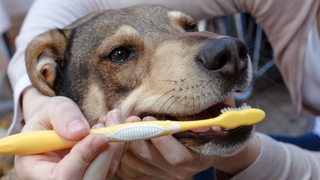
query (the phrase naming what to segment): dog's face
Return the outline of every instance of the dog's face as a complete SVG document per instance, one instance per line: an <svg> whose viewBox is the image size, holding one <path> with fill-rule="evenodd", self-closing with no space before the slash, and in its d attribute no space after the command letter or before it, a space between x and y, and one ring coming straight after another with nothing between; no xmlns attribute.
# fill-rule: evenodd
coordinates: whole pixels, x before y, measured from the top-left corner
<svg viewBox="0 0 320 180"><path fill-rule="evenodd" d="M57 29L41 35L34 39L30 44L27 51L27 69L33 85L43 94L51 96L60 95L70 97L79 105L88 120L93 125L100 116L112 109L118 107L122 110L124 116L136 115L142 117L151 115L161 119L186 120L194 120L208 118L217 116L221 108L227 106L233 106L232 94L247 87L251 77L251 68L245 45L237 39L206 32L198 32L193 19L184 13L173 11L163 6L151 5L142 5L119 10L110 10L89 15L62 29ZM214 127L194 130L174 135L179 141L192 150L205 154L228 154L236 152L243 144L250 135L252 127L245 127L229 130Z"/></svg>

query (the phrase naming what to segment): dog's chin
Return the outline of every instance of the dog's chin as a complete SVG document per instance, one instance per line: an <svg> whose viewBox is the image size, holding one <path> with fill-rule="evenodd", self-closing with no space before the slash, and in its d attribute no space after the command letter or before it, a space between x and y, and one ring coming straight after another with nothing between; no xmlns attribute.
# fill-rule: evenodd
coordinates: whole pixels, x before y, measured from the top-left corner
<svg viewBox="0 0 320 180"><path fill-rule="evenodd" d="M250 136L253 128L253 126L244 126L233 129L226 129L219 126L214 126L212 127L193 129L192 130L174 134L173 136L180 141L183 145L196 152L200 153L204 155L219 155L226 156L234 154L240 151ZM219 103L212 106L197 114L185 116L176 116L165 114L165 115L142 113L141 117L148 115L154 116L158 119L183 120L183 121L190 120L198 120L212 118L216 117L220 115L220 110L227 107L231 107L234 105L227 104L223 101Z"/></svg>
<svg viewBox="0 0 320 180"><path fill-rule="evenodd" d="M242 149L249 138L251 134L253 127L251 126L240 127L235 129L229 130L222 130L218 132L213 130L206 132L196 132L188 131L172 135L177 139L183 144L190 149L196 152L206 155L216 155L225 156L232 155L238 152Z"/></svg>

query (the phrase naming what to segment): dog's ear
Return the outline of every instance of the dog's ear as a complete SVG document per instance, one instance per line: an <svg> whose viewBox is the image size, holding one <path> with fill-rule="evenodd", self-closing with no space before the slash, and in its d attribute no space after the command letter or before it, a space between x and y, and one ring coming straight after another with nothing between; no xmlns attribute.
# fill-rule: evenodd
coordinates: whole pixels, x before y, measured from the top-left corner
<svg viewBox="0 0 320 180"><path fill-rule="evenodd" d="M64 30L56 29L40 35L33 39L28 46L26 53L26 65L29 76L34 87L38 89L42 93L49 96L54 96L55 94L53 87L57 76L58 68L62 65L65 58L65 52L67 44L67 38L63 31Z"/></svg>

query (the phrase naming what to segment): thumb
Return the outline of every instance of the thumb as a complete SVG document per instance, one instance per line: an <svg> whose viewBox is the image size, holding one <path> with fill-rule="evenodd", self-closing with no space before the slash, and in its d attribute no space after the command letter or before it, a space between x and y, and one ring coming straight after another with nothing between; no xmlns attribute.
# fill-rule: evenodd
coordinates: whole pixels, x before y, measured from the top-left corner
<svg viewBox="0 0 320 180"><path fill-rule="evenodd" d="M61 101L55 102L58 104L52 103L56 107L51 110L50 115L50 122L52 125L57 134L68 140L78 140L82 138L88 134L90 130L90 127L86 119L82 113L77 105L71 100L63 97Z"/></svg>
<svg viewBox="0 0 320 180"><path fill-rule="evenodd" d="M23 111L24 119L26 123L22 131L29 131L50 129L54 129L57 134L68 140L78 140L82 138L89 133L89 125L84 116L75 102L70 99L66 97L60 96L49 97L44 95L40 93L35 89L31 87L24 91L23 96Z"/></svg>

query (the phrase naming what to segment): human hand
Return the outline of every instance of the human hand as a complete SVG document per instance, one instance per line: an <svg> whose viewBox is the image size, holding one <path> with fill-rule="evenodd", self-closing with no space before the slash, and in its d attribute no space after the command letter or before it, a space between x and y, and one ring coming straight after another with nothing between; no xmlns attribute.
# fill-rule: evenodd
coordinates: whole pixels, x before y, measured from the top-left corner
<svg viewBox="0 0 320 180"><path fill-rule="evenodd" d="M172 136L168 136L152 139L149 141L142 141L132 142L122 160L117 173L118 176L125 180L129 180L137 179L135 180L160 179L191 179L196 174L210 167L213 167L221 171L231 175L235 175L250 166L257 158L260 152L260 142L256 136L253 134L241 151L235 154L227 156L207 156L199 154L188 149Z"/></svg>
<svg viewBox="0 0 320 180"><path fill-rule="evenodd" d="M95 134L86 135L89 130L89 125L84 122L80 122L80 125L76 123L75 127L68 128L68 123L62 122L62 120L69 121L73 119L77 121L85 120L79 109L77 107L71 100L61 97L57 97L50 99L50 97L43 96L33 89L29 89L30 93L28 98L24 98L24 102L27 106L27 100L32 97L32 101L33 105L27 108L24 108L24 113L28 119L24 127L23 131L28 131L44 129L55 129L57 133L63 134L65 139L81 139L81 136L86 136L71 149L57 152L50 152L41 154L24 156L16 156L15 161L15 166L18 177L22 179L104 179L110 176L116 171L124 150L124 143L108 143L103 135ZM121 122L122 118L117 112L111 111L107 115L100 118L100 121L105 123L107 125L117 124ZM50 107L56 107L51 110ZM36 110L40 107L39 111ZM46 109L48 113L45 112Z"/></svg>
<svg viewBox="0 0 320 180"><path fill-rule="evenodd" d="M77 140L81 139L86 136L89 132L90 128L85 117L81 112L78 106L70 99L66 97L60 96L50 97L40 94L35 88L31 87L24 91L23 96L22 104L23 114L24 119L26 123L24 127L25 131L52 129L58 134L67 140Z"/></svg>
<svg viewBox="0 0 320 180"><path fill-rule="evenodd" d="M180 143L180 142L170 135L165 137L154 138L149 141L139 141L131 142L128 149L125 154L121 162L120 168L118 170L117 175L122 179L127 180L140 179L138 180L161 179L191 179L196 174L212 166L213 158L212 156L205 156L194 152L188 149ZM142 120L156 120L148 116L147 119Z"/></svg>

